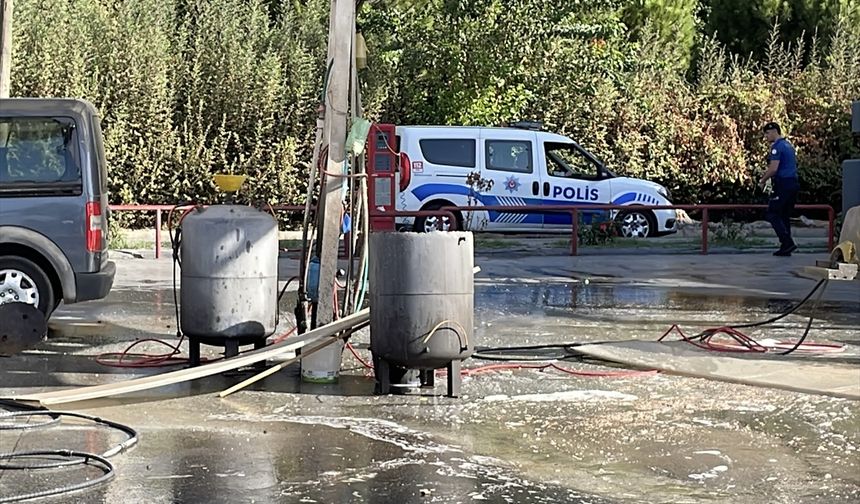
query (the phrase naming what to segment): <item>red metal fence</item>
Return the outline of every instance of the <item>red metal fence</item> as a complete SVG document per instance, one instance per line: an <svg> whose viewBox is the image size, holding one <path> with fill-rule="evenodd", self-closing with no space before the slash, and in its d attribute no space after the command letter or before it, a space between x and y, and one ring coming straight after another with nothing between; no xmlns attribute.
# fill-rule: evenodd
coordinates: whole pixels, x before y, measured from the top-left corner
<svg viewBox="0 0 860 504"><path fill-rule="evenodd" d="M154 225L155 231L155 258L161 258L162 254L162 239L163 213L173 211L184 208L189 208L195 205L183 205L179 206L173 205L109 205L110 212L155 212L155 221ZM304 212L304 206L292 205L275 205L270 207L273 212L277 211L291 213L295 213ZM169 226L174 223L167 222Z"/></svg>
<svg viewBox="0 0 860 504"><path fill-rule="evenodd" d="M702 245L701 254L706 255L708 251L709 211L750 210L766 210L769 206L761 204L707 204L705 205L656 205L652 206L642 205L579 205L525 206L449 206L441 209L455 212L470 211L490 211L510 213L555 213L570 214L572 222L571 237L571 255L578 255L579 213L584 211L588 212L598 210L683 210L689 212L702 211ZM833 251L835 236L835 210L829 205L795 205L797 210L815 210L828 211L828 251Z"/></svg>
<svg viewBox="0 0 860 504"><path fill-rule="evenodd" d="M569 214L572 220L571 231L571 255L578 255L579 213L584 212L610 210L629 210L633 207L637 210L683 210L689 212L702 212L702 243L701 254L707 255L709 245L709 211L756 210L766 210L768 205L756 204L735 205L727 204L709 204L705 205L664 205L652 206L596 205L510 206L450 206L438 210L424 211L371 212L370 217L411 217L448 216L453 230L457 224L456 214L465 211L490 211L512 213ZM119 212L155 212L155 257L160 258L162 254L161 240L163 220L162 213L177 209L175 205L111 205L109 210ZM831 205L797 205L795 209L827 211L828 217L828 252L833 249L835 241L835 211ZM304 211L304 206L292 205L273 205L272 211L299 213Z"/></svg>

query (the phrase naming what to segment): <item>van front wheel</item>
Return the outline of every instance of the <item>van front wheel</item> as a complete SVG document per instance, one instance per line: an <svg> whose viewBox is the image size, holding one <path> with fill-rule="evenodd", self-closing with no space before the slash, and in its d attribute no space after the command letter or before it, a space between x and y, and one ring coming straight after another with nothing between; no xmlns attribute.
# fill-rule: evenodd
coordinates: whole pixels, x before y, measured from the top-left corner
<svg viewBox="0 0 860 504"><path fill-rule="evenodd" d="M657 231L656 219L653 213L648 210L628 210L619 214L616 220L621 236L628 238L643 238L655 236Z"/></svg>

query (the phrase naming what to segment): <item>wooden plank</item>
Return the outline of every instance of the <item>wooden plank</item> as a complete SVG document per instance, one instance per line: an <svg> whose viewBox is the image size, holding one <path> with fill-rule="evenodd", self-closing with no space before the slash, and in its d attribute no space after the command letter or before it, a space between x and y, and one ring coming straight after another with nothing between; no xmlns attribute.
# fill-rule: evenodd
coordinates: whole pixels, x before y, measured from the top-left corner
<svg viewBox="0 0 860 504"><path fill-rule="evenodd" d="M369 321L369 308L357 313L278 344L273 345L232 358L193 368L186 369L114 383L48 392L8 397L11 399L30 402L37 402L45 406L89 400L113 396L151 389L197 379L229 371L293 352L306 346L317 343L327 338L338 339L337 334Z"/></svg>
<svg viewBox="0 0 860 504"><path fill-rule="evenodd" d="M280 363L229 388L219 393L219 397L223 398L247 387L283 369L307 356L311 355L320 350L332 344L342 338L334 337L336 338L324 338L321 342L311 347L303 349L301 354Z"/></svg>

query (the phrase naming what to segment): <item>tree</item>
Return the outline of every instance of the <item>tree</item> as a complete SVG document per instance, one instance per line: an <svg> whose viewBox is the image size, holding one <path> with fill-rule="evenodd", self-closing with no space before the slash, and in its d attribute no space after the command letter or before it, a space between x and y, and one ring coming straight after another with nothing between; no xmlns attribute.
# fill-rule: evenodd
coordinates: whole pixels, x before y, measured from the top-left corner
<svg viewBox="0 0 860 504"><path fill-rule="evenodd" d="M623 8L623 19L634 37L641 38L643 30L649 29L654 31L657 35L659 40L671 48L670 53L675 55L677 64L685 69L689 66L692 52L697 36L699 20L699 0L634 0Z"/></svg>
<svg viewBox="0 0 860 504"><path fill-rule="evenodd" d="M860 25L860 1L856 0L703 0L703 16L705 23L705 31L708 36L714 36L729 48L730 52L746 57L751 54L758 59L765 57L768 45L770 30L776 21L780 24L780 41L797 43L801 41L808 46L814 37L821 43L829 44L840 17L846 17L855 26Z"/></svg>

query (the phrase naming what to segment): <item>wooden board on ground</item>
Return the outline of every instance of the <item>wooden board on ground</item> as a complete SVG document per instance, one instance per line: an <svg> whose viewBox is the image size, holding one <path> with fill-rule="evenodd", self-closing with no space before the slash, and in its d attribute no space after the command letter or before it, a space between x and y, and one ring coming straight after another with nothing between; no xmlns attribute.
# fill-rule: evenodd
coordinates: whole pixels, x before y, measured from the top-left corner
<svg viewBox="0 0 860 504"><path fill-rule="evenodd" d="M8 397L6 398L29 402L37 402L45 406L96 399L156 388L201 378L233 370L273 358L294 352L306 346L321 342L326 339L365 323L369 320L369 309L365 309L357 313L283 342L227 359L200 366L115 383Z"/></svg>
<svg viewBox="0 0 860 504"><path fill-rule="evenodd" d="M575 350L586 355L614 362L642 368L656 369L673 374L816 394L860 400L860 366L810 358L777 358L773 356L758 359L748 355L742 357L706 351L684 342L621 341L623 342L577 346Z"/></svg>

